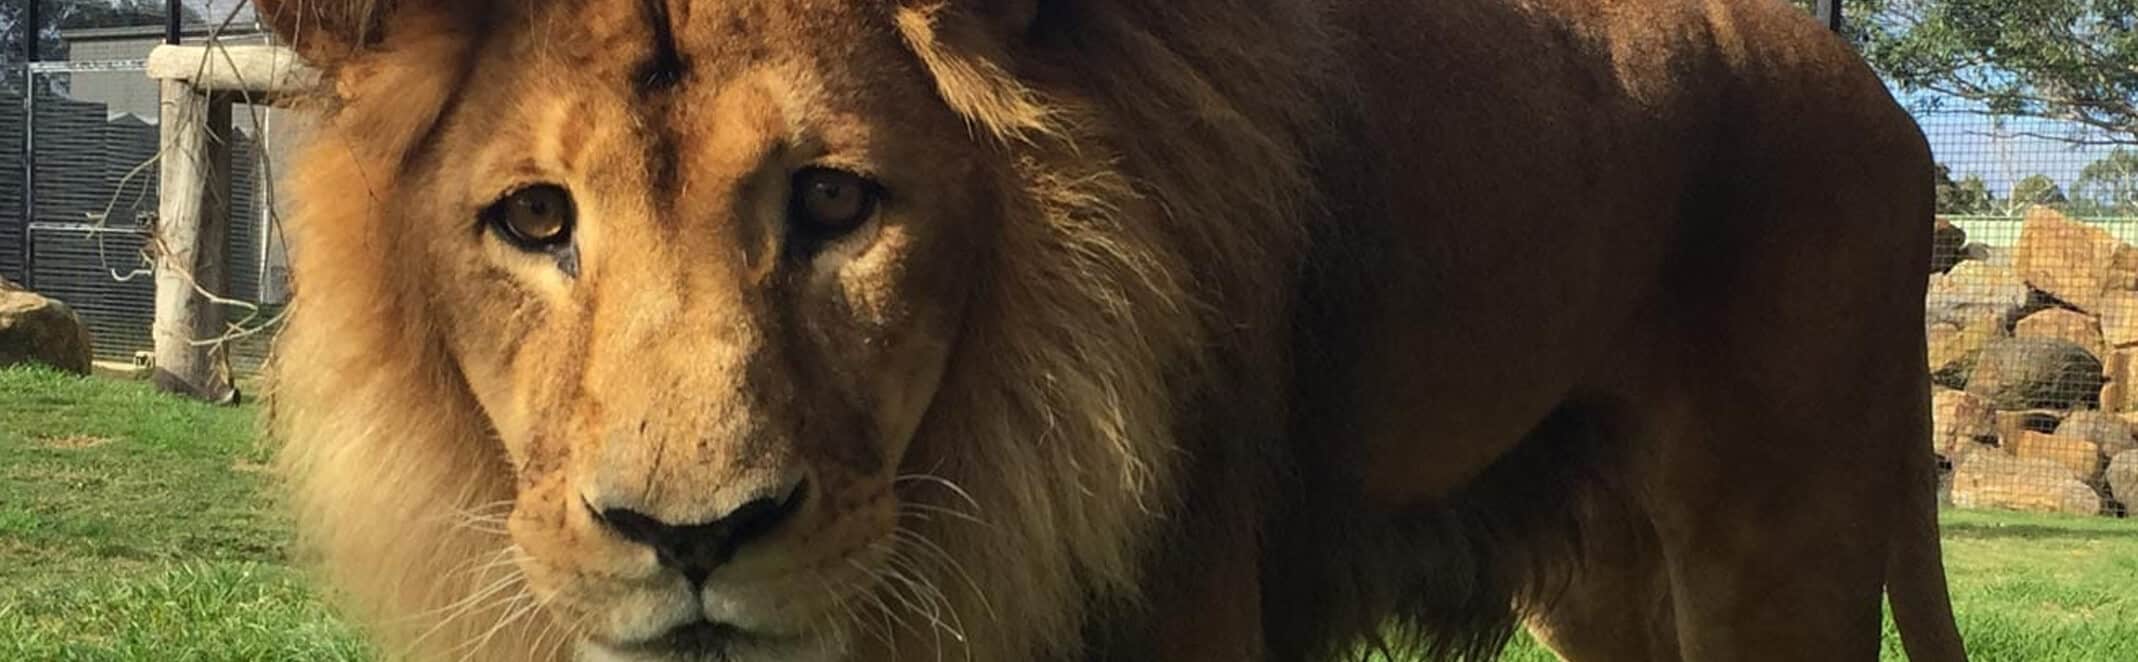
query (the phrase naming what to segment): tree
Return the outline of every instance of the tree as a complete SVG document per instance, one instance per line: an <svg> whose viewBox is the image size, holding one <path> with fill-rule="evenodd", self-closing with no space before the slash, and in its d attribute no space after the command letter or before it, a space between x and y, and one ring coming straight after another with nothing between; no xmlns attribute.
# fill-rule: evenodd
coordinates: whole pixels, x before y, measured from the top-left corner
<svg viewBox="0 0 2138 662"><path fill-rule="evenodd" d="M2127 216L2138 215L2138 150L2118 147L2102 158L2086 166L2074 182L2071 191L2075 204L2082 205L2084 214Z"/></svg>
<svg viewBox="0 0 2138 662"><path fill-rule="evenodd" d="M1936 182L1935 187L1937 212L1943 214L1965 215L1991 213L1994 201L1985 182L1979 176L1971 175L1957 181L1952 178L1950 167L1942 163L1935 165Z"/></svg>
<svg viewBox="0 0 2138 662"><path fill-rule="evenodd" d="M40 40L40 59L64 59L66 46L59 38L60 31L65 29L133 25L162 25L167 15L164 0L10 0L0 5L0 46L4 46L4 54L0 54L0 61L15 62L22 60L24 32L20 27L26 18L28 1L40 2L41 11L36 32ZM200 23L201 18L192 6L182 6L182 19L189 23Z"/></svg>
<svg viewBox="0 0 2138 662"><path fill-rule="evenodd" d="M2070 143L2138 145L2138 52L2138 0L1846 0L1847 34L1874 68L1904 92L1919 93L1920 110L1955 110L2002 117L2033 117L2073 123L2088 131L2047 135L2020 133Z"/></svg>
<svg viewBox="0 0 2138 662"><path fill-rule="evenodd" d="M2022 206L2035 204L2048 205L2062 205L2068 202L2068 198L2060 186L2051 178L2042 174L2034 174L2020 180L2014 184L2008 201L2015 206Z"/></svg>

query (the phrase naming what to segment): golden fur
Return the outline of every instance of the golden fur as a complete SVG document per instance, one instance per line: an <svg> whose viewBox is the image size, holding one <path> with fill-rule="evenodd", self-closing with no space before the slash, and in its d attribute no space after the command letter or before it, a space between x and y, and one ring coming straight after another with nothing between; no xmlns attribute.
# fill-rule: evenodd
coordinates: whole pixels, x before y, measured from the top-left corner
<svg viewBox="0 0 2138 662"><path fill-rule="evenodd" d="M1503 644L1518 616L1573 659L1729 659L1871 651L1885 580L1917 659L1958 659L1929 513L1920 362L1919 307L1887 305L1918 296L1927 185L1920 136L1831 41L1783 7L1729 8L1687 2L1325 3L1283 0L479 1L256 0L266 21L329 72L318 129L289 181L295 302L273 366L272 419L304 536L350 607L392 652L446 659L642 658L627 645L668 612L674 575L594 521L592 499L636 492L629 506L677 523L732 509L736 490L803 476L811 490L794 522L739 550L710 585L743 624L792 637L694 659L1321 660L1380 644L1475 656ZM778 224L759 225L761 176L807 157L880 176L893 191L878 222L796 265ZM474 210L532 181L560 181L581 198L583 234L568 267L484 239ZM1863 295L1829 296L1808 276L1774 297L1846 311L1845 321L1800 313L1829 340L1765 337L1707 289L1754 296L1770 284L1732 269L1816 263ZM1781 407L1872 407L1847 468L1812 440L1783 460L1747 439L1704 452L1706 434L1780 434ZM1907 219L1907 224L1835 226L1866 248L1815 254L1758 226L1794 212ZM1844 92L1795 117L1834 136L1765 141L1795 130L1720 100L1725 86L1800 112L1828 79ZM1812 564L1834 569L1829 582L1752 607L1741 590ZM1778 563L1761 544L1840 531L1898 531ZM1872 391L1807 394L1771 360L1809 365ZM1828 603L1832 615L1782 625L1766 611ZM1744 360L1716 375L1689 367L1687 349ZM1866 375L1858 346L1915 372ZM1745 488L1747 463L1779 472L1771 488ZM1714 384L1733 384L1756 404L1711 400ZM1709 177L1709 169L1762 174L1765 186ZM1798 185L1851 201L1830 208Z"/></svg>

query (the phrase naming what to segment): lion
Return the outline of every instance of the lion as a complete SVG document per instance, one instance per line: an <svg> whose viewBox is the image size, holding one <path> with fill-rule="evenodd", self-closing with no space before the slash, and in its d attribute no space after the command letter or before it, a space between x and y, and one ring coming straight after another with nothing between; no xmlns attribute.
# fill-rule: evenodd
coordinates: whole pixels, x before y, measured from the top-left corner
<svg viewBox="0 0 2138 662"><path fill-rule="evenodd" d="M1964 660L1940 565L1921 328L1933 172L1922 132L1845 44L1783 2L1504 0L255 0L262 20L322 72L312 134L287 175L294 297L274 354L269 418L302 540L340 605L391 658L741 662L879 660L1282 662L1364 657L1490 659L1523 627L1568 660L1874 660L1885 597L1913 660Z"/></svg>

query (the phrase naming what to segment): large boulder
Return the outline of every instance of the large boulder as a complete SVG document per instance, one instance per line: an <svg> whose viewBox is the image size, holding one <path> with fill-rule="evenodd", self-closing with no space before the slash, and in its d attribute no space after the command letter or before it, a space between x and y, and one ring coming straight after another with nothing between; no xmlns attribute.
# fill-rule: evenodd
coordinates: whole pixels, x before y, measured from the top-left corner
<svg viewBox="0 0 2138 662"><path fill-rule="evenodd" d="M1993 306L1968 304L1948 313L1959 322L1944 321L1930 325L1926 332L1928 367L1933 381L1940 385L1952 388L1963 388L1981 353L1992 342L2007 336L2003 318L2007 311Z"/></svg>
<svg viewBox="0 0 2138 662"><path fill-rule="evenodd" d="M2093 317L2067 308L2049 308L2032 313L2021 319L2014 325L2013 336L2020 338L2036 338L2065 341L2083 347L2096 358L2105 358L2107 354L2101 326Z"/></svg>
<svg viewBox="0 0 2138 662"><path fill-rule="evenodd" d="M2138 412L2138 348L2114 349L2104 363L2105 380L2100 403L2100 409L2117 414Z"/></svg>
<svg viewBox="0 0 2138 662"><path fill-rule="evenodd" d="M2015 251L2015 268L2025 283L2083 311L2099 312L2106 291L2138 289L2138 249L2124 243L2102 228L2074 220L2048 207L2035 205L2026 212Z"/></svg>
<svg viewBox="0 0 2138 662"><path fill-rule="evenodd" d="M2105 474L2105 481L2108 485L2112 495L2129 510L2138 507L2138 450L2130 450L2117 454L2110 462Z"/></svg>
<svg viewBox="0 0 2138 662"><path fill-rule="evenodd" d="M1999 410L2097 408L2105 381L2102 363L2083 347L2065 341L2034 338L2010 338L1992 341L1981 353L1968 377L1965 390L1988 399Z"/></svg>
<svg viewBox="0 0 2138 662"><path fill-rule="evenodd" d="M2062 466L2050 460L2017 458L2001 452L1972 452L1957 463L1952 477L1951 500L1956 507L1975 509L1992 508L2036 512L2095 515L2100 513L2104 504L2098 493L2085 483L2068 477Z"/></svg>
<svg viewBox="0 0 2138 662"><path fill-rule="evenodd" d="M2067 477L2089 484L2099 484L2104 463L2100 445L2085 439L2028 431L2020 434L2015 443L2009 443L2004 447L2020 459L2036 459L2050 461L2064 469Z"/></svg>
<svg viewBox="0 0 2138 662"><path fill-rule="evenodd" d="M1947 219L1941 216L1935 218L1932 233L1932 254L1930 272L1944 273L1966 258L1963 249L1967 243L1967 235L1965 231L1954 225Z"/></svg>
<svg viewBox="0 0 2138 662"><path fill-rule="evenodd" d="M24 289L0 278L0 367L33 362L85 375L91 371L91 338L77 315L64 303Z"/></svg>
<svg viewBox="0 0 2138 662"><path fill-rule="evenodd" d="M2138 346L2138 292L2123 290L2111 290L2103 295L2097 314L2105 342L2113 348Z"/></svg>
<svg viewBox="0 0 2138 662"><path fill-rule="evenodd" d="M2062 413L2054 410L2007 410L1994 412L1994 426L1999 444L2015 443L2022 432L2029 431L2045 433L2052 433L2061 425Z"/></svg>
<svg viewBox="0 0 2138 662"><path fill-rule="evenodd" d="M2128 450L2138 449L2138 439L2134 439L2132 428L2127 420L2108 413L2096 410L2082 410L2072 412L2064 418L2054 432L2057 436L2083 439L2097 444L2104 456L2112 456Z"/></svg>
<svg viewBox="0 0 2138 662"><path fill-rule="evenodd" d="M1978 442L1995 438L1995 412L1986 399L1964 391L1940 389L1933 395L1932 417L1933 425L1932 439L1934 452L1949 459L1955 458Z"/></svg>
<svg viewBox="0 0 2138 662"><path fill-rule="evenodd" d="M2003 316L2028 305L2033 297L2028 286L2011 264L2012 259L2000 257L1990 260L1961 262L1947 273L1931 275L1927 286L1926 311L1931 321L1960 321L1953 314L1967 307L1989 307Z"/></svg>

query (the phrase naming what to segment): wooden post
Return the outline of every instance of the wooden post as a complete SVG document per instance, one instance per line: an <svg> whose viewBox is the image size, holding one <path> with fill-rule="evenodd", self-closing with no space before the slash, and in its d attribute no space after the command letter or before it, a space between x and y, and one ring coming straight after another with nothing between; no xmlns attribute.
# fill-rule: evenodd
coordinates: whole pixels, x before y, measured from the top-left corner
<svg viewBox="0 0 2138 662"><path fill-rule="evenodd" d="M227 254L229 224L231 101L224 95L200 89L187 79L161 80L159 211L156 226L156 313L153 328L155 384L166 391L218 402L230 396L234 388L226 375L218 374L211 352L216 347L195 342L223 335L228 313L202 293L228 293Z"/></svg>
<svg viewBox="0 0 2138 662"><path fill-rule="evenodd" d="M261 45L161 46L153 49L146 63L147 75L161 83L159 214L156 229L156 315L153 327L155 383L164 390L214 401L233 401L237 396L229 375L219 373L213 360L220 344L209 342L227 333L228 310L207 295L226 296L229 292L228 248L232 175L230 146L233 97L246 94L252 103L266 103L285 95L312 89L319 75L287 48Z"/></svg>

